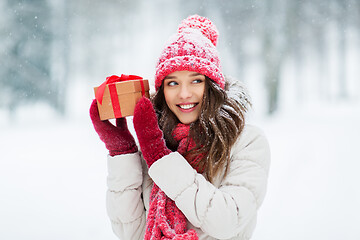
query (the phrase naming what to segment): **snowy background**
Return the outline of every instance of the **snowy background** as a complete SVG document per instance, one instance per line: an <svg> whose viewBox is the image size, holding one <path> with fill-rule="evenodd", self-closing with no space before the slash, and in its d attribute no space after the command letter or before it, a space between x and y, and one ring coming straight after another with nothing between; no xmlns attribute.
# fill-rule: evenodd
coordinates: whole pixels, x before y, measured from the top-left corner
<svg viewBox="0 0 360 240"><path fill-rule="evenodd" d="M92 87L99 85L109 74L137 74L152 80L155 62L166 39L174 33L180 20L195 12L213 19L220 32L219 48L225 73L236 76L246 83L255 104L248 117L248 122L257 125L264 130L270 142L272 157L267 196L259 212L258 223L253 239L301 240L306 239L317 240L360 239L360 191L357 185L360 181L359 125L360 119L360 83L359 79L360 45L359 23L360 3L354 0L336 1L296 1L270 0L267 5L260 1L224 1L220 4L215 1L168 2L160 0L148 1L110 1L100 4L93 0L83 1L19 1L1 0L0 5L0 88L0 239L70 239L115 239L105 210L106 172L106 149L94 131L88 116L88 109L93 97Z"/></svg>

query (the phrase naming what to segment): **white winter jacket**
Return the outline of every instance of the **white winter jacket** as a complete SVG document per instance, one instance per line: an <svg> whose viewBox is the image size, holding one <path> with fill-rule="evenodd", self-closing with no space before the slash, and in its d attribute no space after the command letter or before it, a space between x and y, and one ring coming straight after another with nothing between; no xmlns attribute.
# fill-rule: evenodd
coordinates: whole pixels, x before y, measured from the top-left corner
<svg viewBox="0 0 360 240"><path fill-rule="evenodd" d="M200 240L221 239L250 239L255 227L257 211L261 205L265 196L270 160L269 146L266 138L260 130L253 126L247 125L231 150L231 161L229 171L226 177L221 174L216 178L212 185L202 174L198 174L179 153L174 152L158 160L148 169L140 153L131 154L108 157L108 172L107 211L115 234L122 240L138 240L144 238L147 211L149 207L149 197L152 186L151 178L166 194L170 198L174 200L177 206L184 214L188 221L188 227L196 230Z"/></svg>

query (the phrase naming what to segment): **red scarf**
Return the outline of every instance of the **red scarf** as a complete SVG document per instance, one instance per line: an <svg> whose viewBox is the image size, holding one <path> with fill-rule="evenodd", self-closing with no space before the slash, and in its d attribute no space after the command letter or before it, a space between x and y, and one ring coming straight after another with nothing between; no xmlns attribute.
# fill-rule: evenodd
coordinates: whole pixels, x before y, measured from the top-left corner
<svg viewBox="0 0 360 240"><path fill-rule="evenodd" d="M187 222L185 215L177 207L174 201L167 197L165 193L155 184L154 184L150 194L150 205L147 220L146 230L144 239L149 240L197 240L198 238L196 231L192 229L188 230L186 226ZM183 155L187 152L195 147L196 145L193 139L188 138L189 134L190 125L179 123L174 130L172 134L175 140L179 143L177 151ZM193 168L200 172L196 167L195 167L202 156L201 155L193 157L187 157L186 159Z"/></svg>

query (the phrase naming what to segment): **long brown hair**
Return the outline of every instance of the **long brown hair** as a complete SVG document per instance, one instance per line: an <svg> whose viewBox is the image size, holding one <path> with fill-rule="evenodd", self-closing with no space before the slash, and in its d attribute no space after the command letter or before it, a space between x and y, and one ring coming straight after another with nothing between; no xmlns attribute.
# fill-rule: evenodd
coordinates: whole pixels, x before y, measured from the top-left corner
<svg viewBox="0 0 360 240"><path fill-rule="evenodd" d="M244 128L245 122L245 114L251 104L243 88L234 90L241 94L228 94L232 84L229 78L226 78L225 90L221 88L217 84L207 77L206 78L205 90L203 98L203 102L198 120L192 123L190 127L190 137L195 140L197 147L187 154L203 154L203 158L198 163L197 169L202 169L211 183L215 177L225 166L225 176L229 168L231 148L234 144ZM163 132L166 143L169 148L174 151L177 149L177 142L173 139L172 134L173 130L179 122L177 118L169 108L166 103L163 90L163 83L160 88L152 98L153 103L159 120L159 125Z"/></svg>

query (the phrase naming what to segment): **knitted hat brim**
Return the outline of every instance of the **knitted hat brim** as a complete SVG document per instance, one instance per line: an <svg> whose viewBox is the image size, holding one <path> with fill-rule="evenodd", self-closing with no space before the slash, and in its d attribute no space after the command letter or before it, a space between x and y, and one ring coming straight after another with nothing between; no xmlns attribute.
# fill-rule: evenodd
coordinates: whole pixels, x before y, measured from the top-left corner
<svg viewBox="0 0 360 240"><path fill-rule="evenodd" d="M204 75L208 77L219 85L224 90L224 86L225 80L220 68L217 65L206 59L194 56L190 56L184 55L186 56L177 56L166 60L157 66L156 71L155 87L157 92L160 87L164 78L168 75L174 72L179 71L192 71L197 72Z"/></svg>

